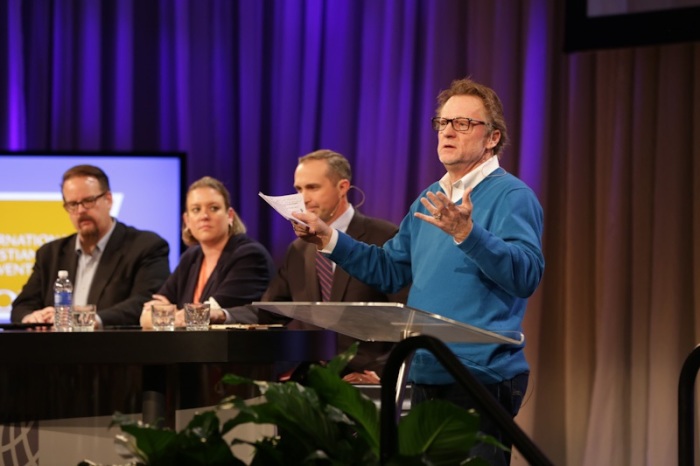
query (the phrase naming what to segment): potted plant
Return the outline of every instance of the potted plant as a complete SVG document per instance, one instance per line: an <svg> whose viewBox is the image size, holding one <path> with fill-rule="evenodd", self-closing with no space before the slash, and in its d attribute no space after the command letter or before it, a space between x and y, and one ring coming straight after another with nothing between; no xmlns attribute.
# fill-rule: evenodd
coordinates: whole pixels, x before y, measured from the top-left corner
<svg viewBox="0 0 700 466"><path fill-rule="evenodd" d="M113 425L118 425L125 434L117 437L120 453L134 464L156 465L246 465L232 453L231 445L247 444L255 448L251 465L380 465L380 433L379 410L372 400L341 378L340 373L356 352L356 345L324 365L311 365L304 386L294 382L278 383L252 380L234 375L226 375L222 381L229 384L256 384L264 400L258 404L248 404L242 399L234 397L224 398L216 409L197 414L185 428L178 432L142 424L118 413L114 416ZM392 465L488 465L483 459L470 457L469 451L479 441L506 448L495 439L478 431L479 417L475 411L462 409L449 402L434 400L417 404L398 422L398 455L385 463ZM277 426L277 433L252 442L236 439L230 444L223 437L235 427L244 423L271 424ZM236 408L239 414L222 424L217 414L217 410Z"/></svg>

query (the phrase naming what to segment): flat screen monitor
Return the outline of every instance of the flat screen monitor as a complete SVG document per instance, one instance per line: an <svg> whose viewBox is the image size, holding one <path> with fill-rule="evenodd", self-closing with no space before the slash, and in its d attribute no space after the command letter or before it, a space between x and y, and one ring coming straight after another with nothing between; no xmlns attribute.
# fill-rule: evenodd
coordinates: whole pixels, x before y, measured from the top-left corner
<svg viewBox="0 0 700 466"><path fill-rule="evenodd" d="M34 264L35 250L46 242L75 232L68 215L63 208L61 189L62 174L70 167L81 164L95 165L103 169L108 176L113 197L112 216L124 223L140 229L154 231L166 240L170 247L170 269L175 270L181 251L181 217L183 209L184 184L186 171L184 153L84 153L0 152L0 323L9 322L12 302L30 275Z"/></svg>
<svg viewBox="0 0 700 466"><path fill-rule="evenodd" d="M574 52L584 50L658 45L681 42L691 42L700 40L700 0L566 0L565 52Z"/></svg>

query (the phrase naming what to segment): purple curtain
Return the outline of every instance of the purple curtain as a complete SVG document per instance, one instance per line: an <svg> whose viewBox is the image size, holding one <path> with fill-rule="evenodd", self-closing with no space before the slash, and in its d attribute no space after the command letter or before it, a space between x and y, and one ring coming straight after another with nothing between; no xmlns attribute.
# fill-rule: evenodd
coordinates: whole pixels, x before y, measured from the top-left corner
<svg viewBox="0 0 700 466"><path fill-rule="evenodd" d="M59 1L41 0L10 0L2 11L2 24L7 26L3 59L7 93L1 97L0 145L10 149L64 150L180 150L188 153L188 182L209 174L222 180L232 192L234 206L254 234L279 258L292 238L289 226L259 200L257 193L290 194L297 157L320 148L331 148L348 156L354 168L353 184L364 192L352 191L351 201L362 204L362 212L399 222L419 191L444 173L436 158L435 136L429 126L437 93L455 78L470 75L489 84L502 93L506 107L515 111L521 90L507 77L516 71L511 61L487 57L483 67L484 41L497 41L504 50L519 51L524 46L515 32L521 27L543 28L533 19L497 14L512 3L414 0L258 1L204 0L177 1L93 0ZM537 182L538 162L512 156L503 163L512 170L529 165L527 180ZM533 55L541 54L545 33L537 33L526 46ZM477 19L482 9L499 18L498 32ZM536 65L529 86L542 89L541 66ZM514 141L519 130L513 119Z"/></svg>

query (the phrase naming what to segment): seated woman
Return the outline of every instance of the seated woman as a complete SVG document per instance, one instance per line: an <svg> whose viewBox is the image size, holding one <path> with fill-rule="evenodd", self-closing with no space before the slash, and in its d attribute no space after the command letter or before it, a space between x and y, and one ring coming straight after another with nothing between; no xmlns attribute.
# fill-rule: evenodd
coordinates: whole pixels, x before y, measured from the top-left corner
<svg viewBox="0 0 700 466"><path fill-rule="evenodd" d="M223 309L248 304L261 298L274 272L273 260L264 246L245 234L246 228L231 206L229 192L220 181L208 176L195 181L188 189L186 200L186 210L183 216L183 242L190 247L182 254L177 268L150 301L144 304L140 321L143 328L152 328L151 315L151 305L155 303L171 303L177 305L176 326L184 326L184 303L213 302L210 318L211 323L223 323L227 316Z"/></svg>

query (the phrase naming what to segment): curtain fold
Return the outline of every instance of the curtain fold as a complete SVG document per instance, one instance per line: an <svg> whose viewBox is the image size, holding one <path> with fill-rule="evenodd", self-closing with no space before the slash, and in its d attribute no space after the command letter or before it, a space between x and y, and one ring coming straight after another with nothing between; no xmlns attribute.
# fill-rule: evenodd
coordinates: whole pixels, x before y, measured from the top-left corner
<svg viewBox="0 0 700 466"><path fill-rule="evenodd" d="M258 192L279 195L293 192L293 172L299 156L320 148L335 149L350 158L354 173L351 200L365 213L399 223L419 191L445 173L436 155L436 137L430 126L438 92L459 77L469 76L494 88L503 101L511 142L500 163L535 190L545 210L545 278L529 304L525 324L527 355L532 368L531 383L518 422L556 464L576 466L601 465L675 464L677 455L676 385L683 360L700 339L700 72L700 43L689 43L564 54L562 43L564 8L557 0L496 1L431 0L190 0L141 2L136 0L8 0L0 5L0 147L17 150L186 151L189 183L207 174L221 179L231 191L234 207L250 230L280 260L293 236L288 223L258 199ZM513 464L526 464L516 451Z"/></svg>

